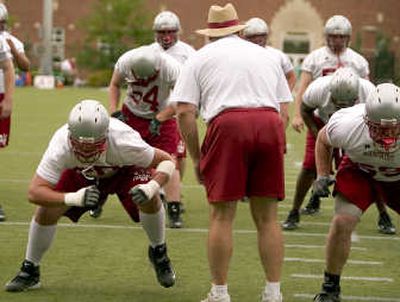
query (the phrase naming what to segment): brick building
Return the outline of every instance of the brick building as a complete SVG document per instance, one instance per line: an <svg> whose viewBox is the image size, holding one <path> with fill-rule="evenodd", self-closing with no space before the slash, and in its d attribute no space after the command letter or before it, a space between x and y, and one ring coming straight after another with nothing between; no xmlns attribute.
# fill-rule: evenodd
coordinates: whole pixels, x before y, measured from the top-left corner
<svg viewBox="0 0 400 302"><path fill-rule="evenodd" d="M353 27L352 45L372 62L376 49L376 37L382 34L390 40L390 49L395 54L396 69L400 69L400 19L397 14L400 10L400 0L339 0L335 1L327 0L232 0L242 21L255 16L265 19L268 23L271 31L270 38L270 44L286 52L293 60L295 64L310 51L324 44L323 28L326 19L335 14L342 14L348 17L352 23ZM84 40L85 33L78 25L79 20L91 13L92 5L97 0L53 0L53 24L65 41L65 45L57 50L61 56L72 56L78 52ZM211 0L192 1L188 0L149 0L145 2L149 10L149 14L154 15L160 10L168 9L177 13L180 17L183 28L182 39L199 49L204 43L203 38L195 34L193 30L205 27L209 5L215 4L223 5L229 1ZM12 31L27 44L28 54L34 63L38 61L41 49L40 44L40 31L42 20L43 0L10 0L5 1L13 20L13 26ZM374 70L373 63L371 68L372 74Z"/></svg>

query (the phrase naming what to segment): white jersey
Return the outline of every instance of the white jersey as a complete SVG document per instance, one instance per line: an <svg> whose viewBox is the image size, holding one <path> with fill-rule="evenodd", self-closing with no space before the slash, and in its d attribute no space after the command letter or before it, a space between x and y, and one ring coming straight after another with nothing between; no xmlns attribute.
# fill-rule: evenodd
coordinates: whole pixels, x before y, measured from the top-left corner
<svg viewBox="0 0 400 302"><path fill-rule="evenodd" d="M350 67L362 78L368 78L369 74L369 66L367 60L362 56L356 52L349 48L348 48L338 56L331 51L328 46L324 46L311 52L304 60L302 64L301 71L311 72L313 80L319 77L328 75L334 73L338 68L343 67Z"/></svg>
<svg viewBox="0 0 400 302"><path fill-rule="evenodd" d="M133 75L129 65L130 57L135 55L136 49L133 49L123 54L118 60L115 66L115 70L117 70L121 77L125 79L128 85L127 94L124 103L130 110L135 115L143 118L152 119L156 114L167 106L168 98L174 86L181 68L181 64L171 56L164 53L159 53L159 60L157 63L157 70L159 71L157 76L145 82L137 82Z"/></svg>
<svg viewBox="0 0 400 302"><path fill-rule="evenodd" d="M21 41L18 40L18 39L11 35L7 32L4 31L0 33L0 62L1 62L7 59L11 59L12 57L11 51L6 39L11 39L13 42L18 52L24 52L24 47ZM5 91L4 80L4 76L3 69L0 69L0 93L4 93Z"/></svg>
<svg viewBox="0 0 400 302"><path fill-rule="evenodd" d="M144 142L139 133L124 123L112 117L110 121L107 139L107 149L95 163L89 165L80 162L75 156L71 148L68 136L69 134L68 125L63 126L57 130L50 141L46 150L36 171L39 176L53 184L57 183L62 173L65 169L78 168L85 168L92 167L97 169L99 175L104 175L114 170L119 167L135 165L136 166L145 168L149 166L153 160L155 151L153 147Z"/></svg>
<svg viewBox="0 0 400 302"><path fill-rule="evenodd" d="M330 85L331 80L333 76L329 75L327 76L318 78L312 82L310 84L303 95L303 99L302 102L308 107L315 109L314 114L318 117L325 123L327 123L331 115L339 109L333 104L331 100ZM369 93L375 89L375 87L370 81L360 78L359 81L358 99L355 103L365 103Z"/></svg>
<svg viewBox="0 0 400 302"><path fill-rule="evenodd" d="M327 125L326 132L328 140L333 147L341 148L345 150L345 154L364 171L370 173L375 180L390 182L400 180L400 148L391 153L385 152L374 143L370 137L368 128L364 120L365 104L359 104L349 108L342 109L333 114Z"/></svg>
<svg viewBox="0 0 400 302"><path fill-rule="evenodd" d="M157 50L162 51L170 55L174 58L179 62L183 64L190 56L196 52L196 50L190 45L186 43L179 40L178 40L175 44L166 50L164 50L162 46L157 42L152 43L150 46Z"/></svg>
<svg viewBox="0 0 400 302"><path fill-rule="evenodd" d="M269 52L264 48L240 38L233 34L208 44L199 50L185 62L171 97L170 102L185 102L193 104L199 108L203 119L207 122L224 110L230 108L248 108L271 107L279 111L281 102L288 102L293 100L285 77L281 68L277 62L271 59Z"/></svg>
<svg viewBox="0 0 400 302"><path fill-rule="evenodd" d="M269 46L264 47L269 51L272 57L276 60L277 60L281 67L285 75L289 72L294 70L293 64L291 62L289 58L285 53L278 49Z"/></svg>

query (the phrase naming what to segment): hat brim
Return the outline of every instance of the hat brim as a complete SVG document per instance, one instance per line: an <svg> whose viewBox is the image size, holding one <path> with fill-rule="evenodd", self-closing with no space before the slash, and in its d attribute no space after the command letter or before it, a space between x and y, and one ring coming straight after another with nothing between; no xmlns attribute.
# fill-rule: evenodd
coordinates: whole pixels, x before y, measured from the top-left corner
<svg viewBox="0 0 400 302"><path fill-rule="evenodd" d="M235 33L240 31L247 27L247 25L243 24L241 25L237 25L229 27L212 29L210 28L196 30L197 35L198 34L207 36L212 37L220 37Z"/></svg>

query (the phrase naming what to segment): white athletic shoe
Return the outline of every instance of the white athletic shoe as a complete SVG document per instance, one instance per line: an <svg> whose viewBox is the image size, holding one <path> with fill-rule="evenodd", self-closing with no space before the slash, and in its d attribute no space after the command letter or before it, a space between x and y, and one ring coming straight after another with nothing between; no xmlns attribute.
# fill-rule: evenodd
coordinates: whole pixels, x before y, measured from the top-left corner
<svg viewBox="0 0 400 302"><path fill-rule="evenodd" d="M283 300L282 294L280 292L279 296L273 296L269 294L264 291L262 293L262 297L261 302L282 302Z"/></svg>
<svg viewBox="0 0 400 302"><path fill-rule="evenodd" d="M230 295L228 294L223 296L217 297L214 296L209 293L206 299L201 301L202 302L231 302Z"/></svg>

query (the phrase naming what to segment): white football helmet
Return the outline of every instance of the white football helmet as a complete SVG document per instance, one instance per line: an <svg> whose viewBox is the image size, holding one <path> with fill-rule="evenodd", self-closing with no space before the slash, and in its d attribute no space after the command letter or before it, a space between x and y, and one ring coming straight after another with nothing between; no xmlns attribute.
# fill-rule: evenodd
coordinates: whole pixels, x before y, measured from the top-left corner
<svg viewBox="0 0 400 302"><path fill-rule="evenodd" d="M334 15L328 19L325 25L325 34L328 35L346 35L351 36L352 30L352 26L349 20L345 17L341 15Z"/></svg>
<svg viewBox="0 0 400 302"><path fill-rule="evenodd" d="M352 69L347 67L343 67L336 70L332 77L329 85L329 89L331 96L331 100L338 108L342 108L349 107L354 105L358 98L359 88L359 77Z"/></svg>
<svg viewBox="0 0 400 302"><path fill-rule="evenodd" d="M69 115L68 121L69 139L74 153L78 160L85 163L94 163L106 149L106 141L110 119L106 108L99 102L95 100L83 100L74 106Z"/></svg>
<svg viewBox="0 0 400 302"><path fill-rule="evenodd" d="M174 30L179 31L181 27L180 26L180 21L177 15L174 13L170 11L163 11L156 16L154 20L153 26L153 30L155 31L170 30Z"/></svg>
<svg viewBox="0 0 400 302"><path fill-rule="evenodd" d="M375 90L371 92L367 99L365 107L365 120L368 127L371 139L386 152L392 152L398 149L398 145L397 141L400 135L400 88L394 84L388 83L384 83L377 86Z"/></svg>
<svg viewBox="0 0 400 302"><path fill-rule="evenodd" d="M8 11L6 7L3 3L0 3L0 21L3 21L8 19Z"/></svg>
<svg viewBox="0 0 400 302"><path fill-rule="evenodd" d="M267 24L264 20L260 18L255 17L250 19L246 22L247 27L243 30L243 34L245 37L257 35L266 35L269 33L269 29Z"/></svg>
<svg viewBox="0 0 400 302"><path fill-rule="evenodd" d="M138 48L134 51L129 59L128 63L133 75L136 80L146 80L152 77L157 74L159 66L159 59L160 53L151 47L149 46L143 46Z"/></svg>
<svg viewBox="0 0 400 302"><path fill-rule="evenodd" d="M348 46L350 42L350 38L352 31L352 27L350 21L345 17L341 15L335 15L327 20L325 27L325 35L328 46L333 53L338 54L342 53Z"/></svg>

